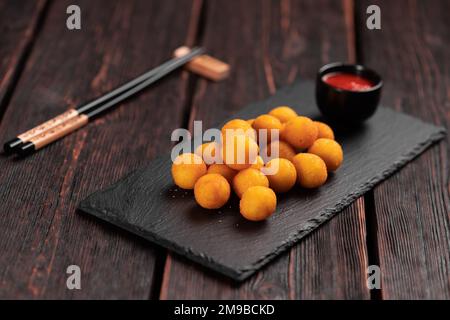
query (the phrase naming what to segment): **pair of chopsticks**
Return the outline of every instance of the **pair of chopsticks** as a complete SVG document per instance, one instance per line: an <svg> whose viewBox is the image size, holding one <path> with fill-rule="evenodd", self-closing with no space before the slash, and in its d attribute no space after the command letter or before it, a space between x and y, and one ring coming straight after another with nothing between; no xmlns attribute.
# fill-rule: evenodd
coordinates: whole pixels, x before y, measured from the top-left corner
<svg viewBox="0 0 450 320"><path fill-rule="evenodd" d="M126 83L110 92L94 100L76 108L72 108L61 114L21 134L4 144L4 150L6 154L16 153L22 156L29 155L85 125L93 118L109 110L116 105L147 87L171 72L187 63L204 52L202 48L195 47L182 56L174 58Z"/></svg>

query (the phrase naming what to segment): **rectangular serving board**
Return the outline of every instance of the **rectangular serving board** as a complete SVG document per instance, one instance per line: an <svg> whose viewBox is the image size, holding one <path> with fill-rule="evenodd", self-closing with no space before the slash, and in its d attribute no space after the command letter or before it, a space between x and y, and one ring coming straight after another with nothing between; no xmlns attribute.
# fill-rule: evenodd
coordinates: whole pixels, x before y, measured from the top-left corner
<svg viewBox="0 0 450 320"><path fill-rule="evenodd" d="M105 190L96 192L81 202L79 209L140 236L239 281L244 280L285 250L338 213L345 207L417 156L433 143L444 137L445 130L412 117L381 106L374 116L364 124L355 128L345 127L336 130L336 139L344 148L344 162L337 172L330 175L326 184L317 190L305 190L298 187L287 193L278 196L277 210L268 220L261 222L246 221L239 213L238 199L234 196L226 206L218 210L204 210L196 204L192 191L183 190L173 185L170 171L172 163L169 155L155 159L146 167L135 171ZM291 105L299 114L318 119L320 115L314 101L314 83L307 81L302 81L279 91L266 100L249 105L230 118L248 119L267 112L277 105Z"/></svg>

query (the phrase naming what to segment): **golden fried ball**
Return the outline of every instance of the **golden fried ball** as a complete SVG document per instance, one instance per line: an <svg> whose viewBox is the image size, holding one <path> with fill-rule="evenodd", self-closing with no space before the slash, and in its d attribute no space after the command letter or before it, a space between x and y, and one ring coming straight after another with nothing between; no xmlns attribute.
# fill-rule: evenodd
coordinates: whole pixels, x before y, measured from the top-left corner
<svg viewBox="0 0 450 320"><path fill-rule="evenodd" d="M299 149L305 149L311 146L317 138L318 134L318 129L316 125L311 119L302 116L298 116L288 121L285 126L282 132L282 138L292 146Z"/></svg>
<svg viewBox="0 0 450 320"><path fill-rule="evenodd" d="M221 207L229 200L230 196L230 186L227 180L222 176L218 174L207 174L198 179L195 185L194 192L195 198L198 204L202 207L208 209L217 209Z"/></svg>
<svg viewBox="0 0 450 320"><path fill-rule="evenodd" d="M292 162L296 168L298 181L301 186L307 188L315 188L319 187L325 183L327 179L327 168L325 163L320 157L313 154L307 153L299 153L294 157Z"/></svg>
<svg viewBox="0 0 450 320"><path fill-rule="evenodd" d="M340 145L334 140L323 138L316 140L313 144L308 150L309 153L314 154L320 157L325 163L329 172L334 171L338 169L342 163L343 159L343 151Z"/></svg>
<svg viewBox="0 0 450 320"><path fill-rule="evenodd" d="M241 198L243 194L249 187L256 186L262 186L269 187L269 181L267 177L259 170L251 168L240 171L234 178L233 181L233 188L238 197Z"/></svg>
<svg viewBox="0 0 450 320"><path fill-rule="evenodd" d="M284 123L282 123L282 127L280 131L280 139L283 139L283 133L286 126L286 122Z"/></svg>
<svg viewBox="0 0 450 320"><path fill-rule="evenodd" d="M186 189L193 189L195 184L199 178L205 174L207 170L206 165L203 161L201 157L191 153L184 153L176 158L172 165L171 171L173 180L175 184L181 188Z"/></svg>
<svg viewBox="0 0 450 320"><path fill-rule="evenodd" d="M276 192L280 192L280 193L289 191L295 184L297 179L297 174L296 169L292 162L286 159L280 158L276 158L278 159L273 159L268 162L265 167L267 170L266 174L269 181L269 187Z"/></svg>
<svg viewBox="0 0 450 320"><path fill-rule="evenodd" d="M260 139L261 135L261 130L266 129L267 139L266 141L269 142L272 140L272 134L271 130L276 129L274 130L278 130L278 136L280 136L281 128L282 130L282 125L279 119L275 117L270 115L265 114L257 117L253 123L253 128L258 132L258 136Z"/></svg>
<svg viewBox="0 0 450 320"><path fill-rule="evenodd" d="M325 138L333 140L335 139L334 133L331 127L326 124L322 122L316 121L314 121L318 129L318 138Z"/></svg>
<svg viewBox="0 0 450 320"><path fill-rule="evenodd" d="M240 201L240 212L244 218L253 221L260 221L265 219L271 216L275 212L277 200L275 192L271 189L267 187L261 186L254 186L247 189L247 191L243 195Z"/></svg>
<svg viewBox="0 0 450 320"><path fill-rule="evenodd" d="M209 142L198 146L195 151L195 154L201 157L202 157L203 161L208 165L215 163L216 150L219 150L219 147L217 143L213 142Z"/></svg>
<svg viewBox="0 0 450 320"><path fill-rule="evenodd" d="M283 123L288 122L289 120L298 116L295 110L287 106L280 106L273 109L268 114L277 118Z"/></svg>
<svg viewBox="0 0 450 320"><path fill-rule="evenodd" d="M257 156L256 160L255 161L250 167L251 168L259 170L263 167L264 167L264 162L261 156Z"/></svg>
<svg viewBox="0 0 450 320"><path fill-rule="evenodd" d="M208 168L207 173L210 174L218 174L222 176L231 184L235 175L237 174L237 171L231 168L224 164L219 164L215 163L217 164L213 164Z"/></svg>
<svg viewBox="0 0 450 320"><path fill-rule="evenodd" d="M227 132L232 135L240 134L244 134L249 137L256 141L257 137L256 131L252 128L251 123L250 125L247 121L240 119L234 119L229 121L223 126L221 130L223 137L227 136Z"/></svg>
<svg viewBox="0 0 450 320"><path fill-rule="evenodd" d="M295 150L287 143L287 142L279 140L281 141L274 141L270 143L264 151L268 158L271 159L275 158L275 157L279 158L283 158L291 161L292 159L296 154ZM278 155L277 157L275 152L272 156L272 150L276 150L278 151Z"/></svg>
<svg viewBox="0 0 450 320"><path fill-rule="evenodd" d="M259 152L259 147L255 141L251 138L247 136L243 135L233 135L223 140L222 154L222 158L225 164L231 168L235 170L242 170L248 168L255 162Z"/></svg>

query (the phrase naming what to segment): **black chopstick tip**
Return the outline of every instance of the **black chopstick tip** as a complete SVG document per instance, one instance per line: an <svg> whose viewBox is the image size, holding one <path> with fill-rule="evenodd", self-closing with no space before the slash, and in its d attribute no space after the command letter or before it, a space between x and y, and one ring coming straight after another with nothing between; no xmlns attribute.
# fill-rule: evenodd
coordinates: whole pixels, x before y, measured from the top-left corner
<svg viewBox="0 0 450 320"><path fill-rule="evenodd" d="M17 148L17 153L22 157L27 156L34 153L36 150L34 143L30 142L25 142L18 150Z"/></svg>
<svg viewBox="0 0 450 320"><path fill-rule="evenodd" d="M8 155L13 153L17 151L22 147L23 143L23 141L19 138L16 137L16 138L6 142L4 145L3 150L4 148L4 153Z"/></svg>

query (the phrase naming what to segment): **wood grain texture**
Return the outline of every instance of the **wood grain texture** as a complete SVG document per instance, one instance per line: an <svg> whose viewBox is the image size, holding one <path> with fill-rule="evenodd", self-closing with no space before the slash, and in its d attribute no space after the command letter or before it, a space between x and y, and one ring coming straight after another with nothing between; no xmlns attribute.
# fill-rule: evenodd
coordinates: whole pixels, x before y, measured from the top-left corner
<svg viewBox="0 0 450 320"><path fill-rule="evenodd" d="M5 95L12 92L15 83L19 74L23 60L25 59L30 48L34 37L37 31L38 23L44 12L46 0L21 2L10 0L5 0L0 2L0 20L1 24L0 51L0 121L7 101L4 101Z"/></svg>
<svg viewBox="0 0 450 320"><path fill-rule="evenodd" d="M438 145L425 153L392 178L378 186L374 191L375 215L375 233L378 241L379 259L382 275L382 298L387 299L450 299L450 243L449 158L450 152L448 145L448 134L446 142ZM366 1L358 2L361 20L359 27L361 31L360 39L363 62L379 71L385 80L385 85L382 101L386 104L430 122L450 128L450 104L449 100L450 84L450 29L448 19L450 5L449 1L412 1ZM370 4L378 4L381 10L382 30L370 31L365 28L365 9Z"/></svg>
<svg viewBox="0 0 450 320"><path fill-rule="evenodd" d="M212 84L200 79L190 118L202 120L206 126L210 126L251 102L265 97L284 85L291 83L297 78L313 78L321 65L334 61L353 61L355 53L352 20L352 1L282 1L209 1L203 43L211 53L231 64L231 79L220 84ZM364 199L359 197L356 203L306 238L299 244L242 284L236 284L182 258L168 254L161 294L162 299L206 299L210 298L261 299L370 298L365 284L367 257L365 237ZM341 273L342 269L329 257L340 257L349 273ZM338 234L345 236L338 240Z"/></svg>
<svg viewBox="0 0 450 320"><path fill-rule="evenodd" d="M149 297L153 279L156 248L76 212L78 202L93 191L108 185L129 171L141 165L171 146L151 142L169 139L171 131L182 124L187 84L187 79L179 74L169 77L133 100L70 136L23 160L1 157L0 162L0 191L2 222L0 229L2 240L0 244L0 296L4 298L134 298L145 299ZM0 140L4 140L77 104L94 97L153 67L170 58L174 49L183 44L192 42L198 21L199 1L87 1L55 1L51 7L41 35L37 40L5 115L0 130ZM66 9L69 4L78 4L82 9L82 31L70 31L65 27ZM69 291L66 287L66 267L72 264L80 265L82 275L82 290Z"/></svg>

